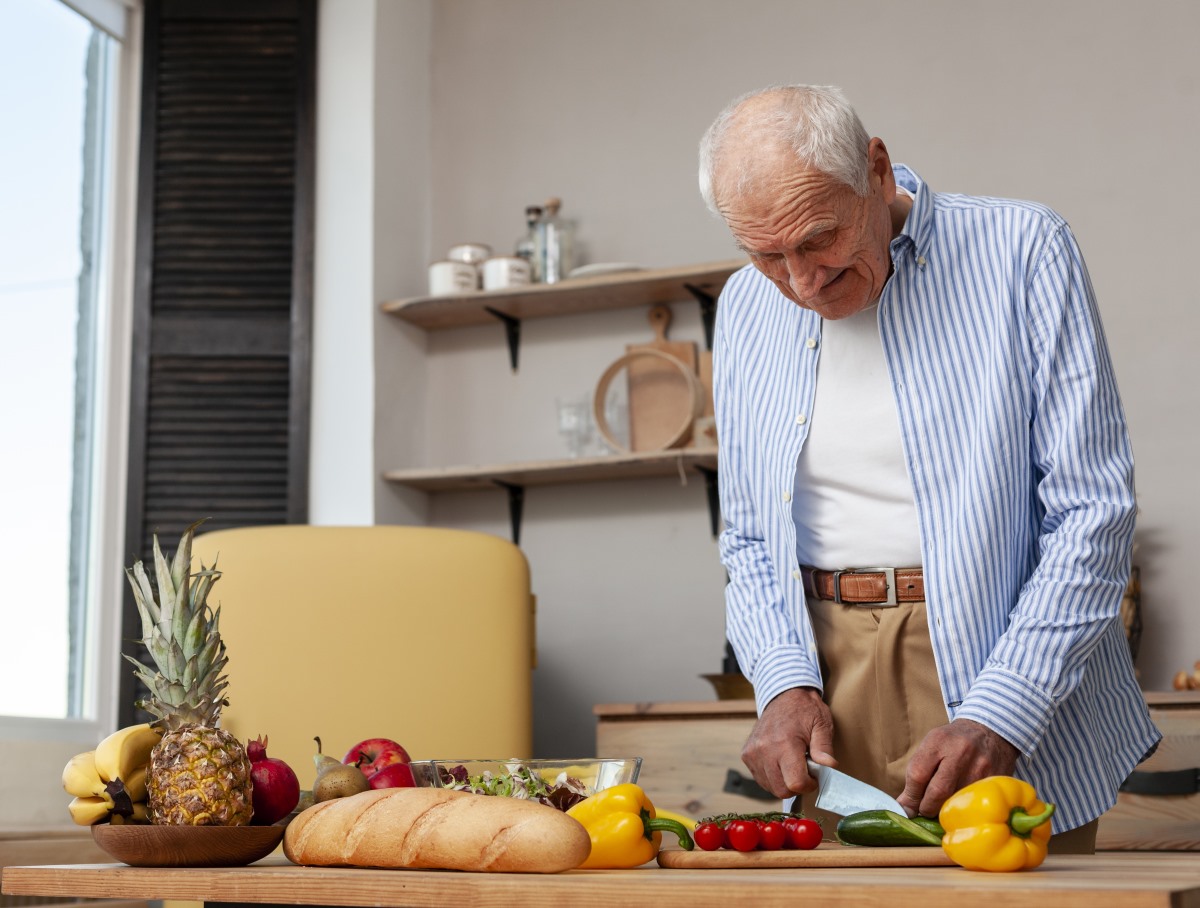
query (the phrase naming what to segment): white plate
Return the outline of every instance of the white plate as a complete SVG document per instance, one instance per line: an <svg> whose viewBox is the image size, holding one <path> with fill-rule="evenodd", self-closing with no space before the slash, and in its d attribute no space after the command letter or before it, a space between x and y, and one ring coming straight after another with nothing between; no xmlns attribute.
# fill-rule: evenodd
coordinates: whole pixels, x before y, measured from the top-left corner
<svg viewBox="0 0 1200 908"><path fill-rule="evenodd" d="M568 273L568 278L580 278L617 273L643 270L642 266L631 263L596 263L577 267Z"/></svg>

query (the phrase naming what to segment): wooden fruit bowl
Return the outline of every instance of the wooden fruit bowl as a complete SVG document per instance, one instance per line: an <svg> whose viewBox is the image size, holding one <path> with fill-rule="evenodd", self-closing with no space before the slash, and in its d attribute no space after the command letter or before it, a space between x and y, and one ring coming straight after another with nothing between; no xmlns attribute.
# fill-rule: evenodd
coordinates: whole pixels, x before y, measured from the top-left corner
<svg viewBox="0 0 1200 908"><path fill-rule="evenodd" d="M239 827L128 825L97 824L92 827L93 838L100 848L121 862L138 867L222 867L243 866L258 860L272 852L283 838L284 826L243 826Z"/></svg>

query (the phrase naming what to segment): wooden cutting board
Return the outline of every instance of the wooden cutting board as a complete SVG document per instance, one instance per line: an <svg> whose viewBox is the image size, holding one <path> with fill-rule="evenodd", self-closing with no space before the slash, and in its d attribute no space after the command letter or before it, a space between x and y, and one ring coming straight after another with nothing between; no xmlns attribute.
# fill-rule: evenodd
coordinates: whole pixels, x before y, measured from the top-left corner
<svg viewBox="0 0 1200 908"><path fill-rule="evenodd" d="M657 861L663 868L684 869L732 869L818 867L923 867L955 866L941 847L921 846L874 847L848 846L828 841L811 850L791 850L740 852L726 849L707 851L699 849L688 851L676 848L664 848L658 853Z"/></svg>
<svg viewBox="0 0 1200 908"><path fill-rule="evenodd" d="M644 357L629 361L627 369L630 451L652 451L664 448L693 407L693 391L677 367L659 357ZM694 342L668 341L667 334L671 319L671 311L668 305L658 304L651 308L648 318L655 335L653 340L646 344L626 345L627 355L648 349L669 355L680 362L694 374L697 370L697 350Z"/></svg>
<svg viewBox="0 0 1200 908"><path fill-rule="evenodd" d="M699 353L698 372L701 384L705 392L705 400L704 407L701 417L710 417L714 416L713 393L712 351L706 350Z"/></svg>

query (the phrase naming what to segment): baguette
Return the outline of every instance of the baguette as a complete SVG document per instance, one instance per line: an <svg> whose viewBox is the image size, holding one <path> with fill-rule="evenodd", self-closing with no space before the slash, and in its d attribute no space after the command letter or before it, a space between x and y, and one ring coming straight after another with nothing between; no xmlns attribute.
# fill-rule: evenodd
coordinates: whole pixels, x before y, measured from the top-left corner
<svg viewBox="0 0 1200 908"><path fill-rule="evenodd" d="M374 790L319 803L298 814L286 827L283 845L286 858L300 865L554 873L577 867L589 857L591 844L589 834L579 822L554 808L532 801L433 788L392 788Z"/></svg>

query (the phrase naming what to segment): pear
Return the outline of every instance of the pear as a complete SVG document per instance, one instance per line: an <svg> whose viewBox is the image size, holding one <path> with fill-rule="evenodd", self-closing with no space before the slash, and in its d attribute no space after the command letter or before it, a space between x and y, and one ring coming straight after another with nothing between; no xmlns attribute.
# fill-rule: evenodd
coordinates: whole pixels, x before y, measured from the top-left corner
<svg viewBox="0 0 1200 908"><path fill-rule="evenodd" d="M317 750L313 758L318 777L323 772L334 767L342 765L336 758L322 753L322 743L320 738L316 736L313 738L317 745Z"/></svg>
<svg viewBox="0 0 1200 908"><path fill-rule="evenodd" d="M347 796L370 790L369 781L356 765L343 764L335 758L321 753L321 742L319 737L315 737L318 752L313 756L317 774L312 791L313 803L319 803L324 801Z"/></svg>

